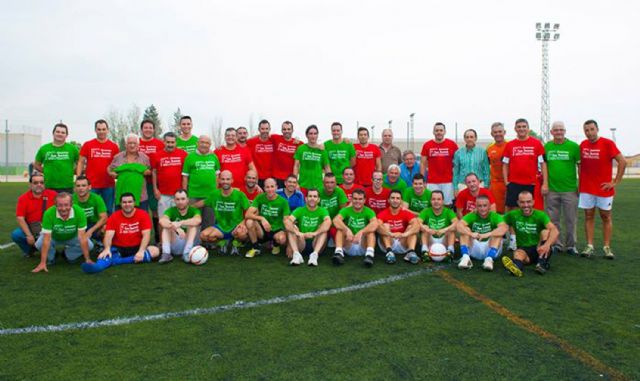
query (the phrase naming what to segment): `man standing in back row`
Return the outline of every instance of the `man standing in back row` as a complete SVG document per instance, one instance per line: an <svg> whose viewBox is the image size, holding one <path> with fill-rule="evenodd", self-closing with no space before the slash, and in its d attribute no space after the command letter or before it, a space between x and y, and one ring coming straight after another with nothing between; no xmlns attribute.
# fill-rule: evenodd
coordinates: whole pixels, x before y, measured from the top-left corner
<svg viewBox="0 0 640 381"><path fill-rule="evenodd" d="M435 124L433 129L434 139L430 140L423 145L421 153L420 173L425 175L427 179L427 187L430 191L439 190L444 194L444 204L450 207L453 203L454 196L453 177L453 159L458 147L454 141L445 138L446 128L443 123L439 122Z"/></svg>
<svg viewBox="0 0 640 381"><path fill-rule="evenodd" d="M44 145L40 147L36 154L34 165L35 169L44 173L46 188L59 192L73 193L75 167L76 163L79 159L79 149L74 145L66 142L68 135L68 128L64 123L59 123L54 126L53 132L53 142Z"/></svg>

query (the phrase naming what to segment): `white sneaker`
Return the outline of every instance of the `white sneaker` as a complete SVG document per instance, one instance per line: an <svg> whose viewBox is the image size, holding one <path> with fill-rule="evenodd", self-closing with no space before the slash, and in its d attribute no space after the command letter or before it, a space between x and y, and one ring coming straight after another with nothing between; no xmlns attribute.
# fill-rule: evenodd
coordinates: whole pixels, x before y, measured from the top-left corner
<svg viewBox="0 0 640 381"><path fill-rule="evenodd" d="M493 271L493 262L494 264L493 258L489 257L486 257L483 263L483 269L487 271Z"/></svg>
<svg viewBox="0 0 640 381"><path fill-rule="evenodd" d="M292 260L290 261L290 265L295 266L299 265L304 263L304 260L301 254L299 253L294 253L293 256Z"/></svg>
<svg viewBox="0 0 640 381"><path fill-rule="evenodd" d="M308 266L318 266L318 254L314 252L310 254L308 261Z"/></svg>
<svg viewBox="0 0 640 381"><path fill-rule="evenodd" d="M512 236L510 240L510 242L508 248L509 250L514 251L517 249L517 245L516 241L515 236Z"/></svg>
<svg viewBox="0 0 640 381"><path fill-rule="evenodd" d="M472 262L469 256L470 255L464 254L466 255L463 255L459 263L458 264L458 268L461 269L471 269L473 266Z"/></svg>

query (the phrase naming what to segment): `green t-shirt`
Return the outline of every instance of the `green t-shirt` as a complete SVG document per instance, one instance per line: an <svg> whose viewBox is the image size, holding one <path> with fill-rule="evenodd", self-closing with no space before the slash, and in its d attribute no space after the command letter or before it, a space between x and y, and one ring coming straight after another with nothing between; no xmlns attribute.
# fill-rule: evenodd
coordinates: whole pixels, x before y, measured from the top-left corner
<svg viewBox="0 0 640 381"><path fill-rule="evenodd" d="M348 204L348 199L343 189L337 187L331 195L327 195L323 186L319 192L320 203L319 206L326 208L329 212L330 216L332 219L337 215L340 210L341 206Z"/></svg>
<svg viewBox="0 0 640 381"><path fill-rule="evenodd" d="M349 207L341 209L339 213L343 218L345 225L350 229L353 234L357 234L361 230L365 228L369 223L372 220L376 219L376 215L374 211L365 205L359 213L355 211L351 205Z"/></svg>
<svg viewBox="0 0 640 381"><path fill-rule="evenodd" d="M266 193L260 193L253 201L251 206L256 208L258 211L260 216L264 217L270 224L273 232L285 229L284 228L283 218L291 214L288 202L284 198L277 195L274 200L269 200Z"/></svg>
<svg viewBox="0 0 640 381"><path fill-rule="evenodd" d="M393 190L397 190L401 192L404 192L408 187L407 183L402 179L398 178L397 182L392 185L388 182L388 175L385 174L383 178L383 187L389 189Z"/></svg>
<svg viewBox="0 0 640 381"><path fill-rule="evenodd" d="M305 144L298 147L294 155L294 159L300 161L299 174L299 186L308 189L314 188L319 189L323 187L323 169L329 163L326 150L317 148L313 148Z"/></svg>
<svg viewBox="0 0 640 381"><path fill-rule="evenodd" d="M338 184L343 184L343 179L342 174L344 169L350 166L351 159L356 157L355 148L351 143L342 142L337 144L331 140L329 140L324 143L325 150L327 154L331 171L335 175Z"/></svg>
<svg viewBox="0 0 640 381"><path fill-rule="evenodd" d="M566 138L562 144L556 144L552 141L547 142L544 147L548 171L548 178L549 190L555 192L576 192L578 188L577 177L577 165L580 161L580 149L578 144Z"/></svg>
<svg viewBox="0 0 640 381"><path fill-rule="evenodd" d="M213 153L203 155L198 152L194 152L187 155L184 162L182 174L188 175L188 189L189 197L194 198L207 198L217 187L217 181L216 174L221 168L218 157Z"/></svg>
<svg viewBox="0 0 640 381"><path fill-rule="evenodd" d="M215 189L211 195L206 200L205 205L211 207L214 212L216 224L225 232L230 232L244 220L244 213L249 207L249 201L245 194L237 189L233 188L229 196L224 196L221 189Z"/></svg>
<svg viewBox="0 0 640 381"><path fill-rule="evenodd" d="M489 215L485 218L481 218L477 212L473 212L468 214L463 217L463 219L468 225L472 232L476 232L481 234L485 234L490 232L496 229L500 223L504 223L504 220L502 216L496 212L490 211Z"/></svg>
<svg viewBox="0 0 640 381"><path fill-rule="evenodd" d="M419 213L425 209L430 207L431 193L430 189L425 189L422 195L418 196L413 188L409 186L403 193L402 198L404 202L407 202L409 210Z"/></svg>
<svg viewBox="0 0 640 381"><path fill-rule="evenodd" d="M45 187L54 189L67 188L73 188L74 184L74 167L79 158L79 150L75 145L68 143L58 147L53 145L53 143L49 143L40 147L36 154L35 160L42 163L45 182Z"/></svg>
<svg viewBox="0 0 640 381"><path fill-rule="evenodd" d="M531 216L524 216L521 210L517 209L518 210L513 210L505 214L504 220L509 226L513 227L516 233L517 247L534 247L538 245L541 231L545 229L550 220L549 216L545 212L538 210L534 210Z"/></svg>
<svg viewBox="0 0 640 381"><path fill-rule="evenodd" d="M325 219L330 217L329 213L326 209L321 207L317 207L314 211L309 210L307 206L303 206L295 209L292 214L296 221L299 229L301 233L306 233L313 232L317 231L320 226L325 220Z"/></svg>
<svg viewBox="0 0 640 381"><path fill-rule="evenodd" d="M451 225L453 220L458 217L451 209L444 207L440 215L436 215L431 207L429 207L421 212L418 217L422 220L425 225L434 230L439 230L447 227ZM443 236L441 235L438 236L434 235L435 238L439 238Z"/></svg>
<svg viewBox="0 0 640 381"><path fill-rule="evenodd" d="M133 194L135 198L135 205L139 207L142 193L142 187L145 186L145 178L143 174L149 167L139 163L127 163L121 165L114 169L118 176L116 183L116 192L115 201L116 205L120 205L120 198L122 194L129 192Z"/></svg>
<svg viewBox="0 0 640 381"><path fill-rule="evenodd" d="M183 150L189 154L194 153L197 151L197 145L198 139L196 136L192 135L188 140L184 140L178 136L176 139L176 147Z"/></svg>
<svg viewBox="0 0 640 381"><path fill-rule="evenodd" d="M80 206L84 212L85 218L86 216L87 223L92 225L98 222L100 213L106 213L107 211L106 205L103 199L98 195L92 192L89 192L89 197L86 202L80 202L77 194L73 194L73 204Z"/></svg>
<svg viewBox="0 0 640 381"><path fill-rule="evenodd" d="M63 220L58 216L56 206L49 207L43 215L42 222L42 233L48 233L52 235L52 239L59 242L63 241L67 241L77 237L78 230L86 229L87 225L87 220L81 207L73 204L68 220Z"/></svg>
<svg viewBox="0 0 640 381"><path fill-rule="evenodd" d="M174 206L167 209L163 214L168 217L171 222L184 221L192 218L198 215L202 215L199 209L189 205L184 215L180 214L180 212L178 208ZM187 228L183 226L182 228L185 232Z"/></svg>

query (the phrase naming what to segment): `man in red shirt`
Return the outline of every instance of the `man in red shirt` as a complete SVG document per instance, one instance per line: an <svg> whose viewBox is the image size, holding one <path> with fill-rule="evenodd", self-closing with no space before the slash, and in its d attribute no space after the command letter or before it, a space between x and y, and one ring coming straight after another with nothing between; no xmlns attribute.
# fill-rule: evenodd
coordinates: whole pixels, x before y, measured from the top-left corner
<svg viewBox="0 0 640 381"><path fill-rule="evenodd" d="M168 132L163 135L164 144L164 148L151 157L153 195L156 200L158 205L157 210L158 215L163 216L165 211L169 208L175 206L174 196L177 191L182 188L182 170L187 153L185 151L176 148L176 134L172 132Z"/></svg>
<svg viewBox="0 0 640 381"><path fill-rule="evenodd" d="M120 198L121 209L113 213L107 221L103 244L105 249L99 254L97 263L84 263L80 266L85 273L95 273L100 272L113 265L128 264L150 262L159 256L160 251L157 247L149 245L151 234L151 220L146 211L135 207L135 199L132 193L123 193Z"/></svg>
<svg viewBox="0 0 640 381"><path fill-rule="evenodd" d="M115 155L119 152L119 148L117 144L108 139L109 128L108 124L105 120L101 119L95 122L94 127L96 138L86 142L82 146L80 150L80 156L76 170L76 176L80 176L84 173L92 185L92 191L102 197L106 205L108 214L113 213L114 203L114 193L115 181L107 172L107 168Z"/></svg>
<svg viewBox="0 0 640 381"><path fill-rule="evenodd" d="M241 126L237 128L236 127L236 132L237 142L238 146L245 148L247 147L248 135L248 131L246 127Z"/></svg>
<svg viewBox="0 0 640 381"><path fill-rule="evenodd" d="M272 177L272 167L274 152L274 143L270 135L271 128L270 123L266 120L260 120L258 127L259 135L251 138L247 140L247 146L252 156L252 158L258 174L258 185L263 188L265 179Z"/></svg>
<svg viewBox="0 0 640 381"><path fill-rule="evenodd" d="M237 143L236 130L233 128L227 128L225 131L225 144L214 151L220 161L221 171L227 170L231 172L233 180L232 186L241 189L244 187L244 179L248 170L256 170L251 154L246 148L240 147Z"/></svg>
<svg viewBox="0 0 640 381"><path fill-rule="evenodd" d="M250 170L246 172L245 179L245 184L242 188L238 188L247 196L251 205L253 201L260 193L264 193L262 187L258 186L258 174L255 170Z"/></svg>
<svg viewBox="0 0 640 381"><path fill-rule="evenodd" d="M12 241L22 250L24 256L29 256L36 250L34 245L41 230L41 226L42 216L45 210L54 205L55 201L56 191L45 189L43 173L35 172L31 175L30 184L30 189L19 197L16 206L16 220L19 226L11 234Z"/></svg>
<svg viewBox="0 0 640 381"><path fill-rule="evenodd" d="M372 209L376 214L378 214L388 207L388 201L391 190L383 187L383 174L380 170L376 170L372 176L373 186L365 189L366 201L365 205Z"/></svg>
<svg viewBox="0 0 640 381"><path fill-rule="evenodd" d="M381 162L381 153L379 147L369 143L369 132L367 128L363 127L359 127L357 132L359 144L355 144L356 158L354 171L356 176L356 183L364 187L368 187L372 186L372 176L374 171L381 171L382 167Z"/></svg>
<svg viewBox="0 0 640 381"><path fill-rule="evenodd" d="M464 190L460 191L456 200L456 213L459 220L464 216L476 210L476 199L480 196L484 196L488 198L490 203L490 211L496 211L496 206L495 199L491 191L480 186L480 181L478 177L475 173L469 173L465 178L465 183L466 187Z"/></svg>
<svg viewBox="0 0 640 381"><path fill-rule="evenodd" d="M362 186L355 183L355 171L350 167L348 167L343 170L342 177L344 182L338 186L343 189L349 201L351 205L352 193L355 189L360 189L365 190Z"/></svg>
<svg viewBox="0 0 640 381"><path fill-rule="evenodd" d="M272 165L272 172L273 176L276 180L279 189L285 188L286 184L285 183L288 176L293 173L294 161L294 155L297 148L304 143L292 137L293 133L293 124L289 120L282 123L281 129L282 135L272 134L271 138L274 144L274 151Z"/></svg>
<svg viewBox="0 0 640 381"><path fill-rule="evenodd" d="M396 190L391 190L389 198L389 207L378 214L378 227L377 232L379 237L378 244L380 248L386 252L385 262L393 265L396 261L395 255L404 254L404 260L413 264L419 263L419 257L415 252L415 248L417 241L417 234L420 229L420 224L415 215L408 210L402 207L402 195L400 191Z"/></svg>
<svg viewBox="0 0 640 381"><path fill-rule="evenodd" d="M595 209L598 208L603 227L603 238L604 244L603 251L606 258L614 260L615 256L610 247L610 243L612 232L612 223L611 210L616 186L621 182L626 166L626 161L614 141L598 136L599 128L596 120L588 120L582 125L587 139L580 144L579 207L585 210L585 229L587 245L580 255L584 257L591 257L594 253L593 238L594 240ZM612 160L617 161L617 170L615 178L612 182Z"/></svg>
<svg viewBox="0 0 640 381"><path fill-rule="evenodd" d="M458 148L457 144L452 140L445 138L446 131L446 127L442 122L437 122L433 129L434 139L425 142L422 148L421 152L420 173L426 177L427 181L427 187L430 191L439 190L443 192L445 205L450 206L453 204L454 195L453 178L453 163L454 155Z"/></svg>
<svg viewBox="0 0 640 381"><path fill-rule="evenodd" d="M141 136L139 142L139 151L145 154L149 157L150 163L153 163L156 155L163 150L164 144L161 140L156 138L155 135L156 127L154 122L150 120L143 120L140 126ZM155 241L159 243L160 231L158 227L158 199L154 195L154 189L152 181L152 176L149 175L145 177L147 196L148 194L148 206L152 216L155 235Z"/></svg>

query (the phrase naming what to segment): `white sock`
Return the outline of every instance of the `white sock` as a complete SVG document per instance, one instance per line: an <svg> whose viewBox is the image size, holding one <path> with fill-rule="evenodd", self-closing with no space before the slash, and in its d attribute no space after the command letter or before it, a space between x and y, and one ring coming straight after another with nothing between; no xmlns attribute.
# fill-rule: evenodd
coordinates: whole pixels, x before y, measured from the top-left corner
<svg viewBox="0 0 640 381"><path fill-rule="evenodd" d="M427 252L429 251L428 246L429 245L423 244L421 248L422 253L423 252Z"/></svg>
<svg viewBox="0 0 640 381"><path fill-rule="evenodd" d="M455 249L453 245L450 245L447 249L453 253L454 251L455 253Z"/></svg>
<svg viewBox="0 0 640 381"><path fill-rule="evenodd" d="M344 256L343 249L342 247L336 247L335 252L335 254L338 254Z"/></svg>
<svg viewBox="0 0 640 381"><path fill-rule="evenodd" d="M162 253L165 254L170 254L170 242L163 242L162 245Z"/></svg>
<svg viewBox="0 0 640 381"><path fill-rule="evenodd" d="M369 246L366 250L366 254L364 255L369 256L373 257L374 255L374 249L370 247Z"/></svg>

